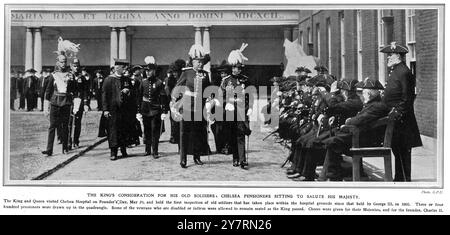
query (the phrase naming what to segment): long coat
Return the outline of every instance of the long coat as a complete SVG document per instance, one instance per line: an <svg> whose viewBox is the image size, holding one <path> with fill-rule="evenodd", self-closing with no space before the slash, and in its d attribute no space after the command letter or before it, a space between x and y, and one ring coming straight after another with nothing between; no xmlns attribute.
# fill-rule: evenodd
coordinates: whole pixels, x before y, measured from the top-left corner
<svg viewBox="0 0 450 235"><path fill-rule="evenodd" d="M190 100L190 105L183 105L183 116L185 117L190 116L190 121L186 120L182 120L180 127L181 144L181 155L185 154L194 155L208 155L210 152L208 141L207 122L203 116L203 111L206 102L206 98L203 98L203 90L210 85L208 73L202 70L198 71L191 69L186 69L181 75L176 85L177 86L185 86L187 89L183 96L181 102ZM194 92L197 92L197 98L193 97ZM196 116L201 117L201 120L196 120Z"/></svg>
<svg viewBox="0 0 450 235"><path fill-rule="evenodd" d="M132 91L131 83L129 77L118 77L115 75L110 75L105 80L103 84L102 95L103 111L109 111L111 116L108 119L108 142L110 148L123 147L134 143L135 123L135 116L131 111L136 109L136 104L131 97Z"/></svg>
<svg viewBox="0 0 450 235"><path fill-rule="evenodd" d="M382 129L370 130L365 128L375 121L382 117L386 116L388 113L388 109L386 105L382 102L380 97L376 97L378 98L373 99L364 105L362 110L355 116L350 119L346 124L355 126L363 130L360 136L360 143L361 147L368 146L374 146L379 145L380 140L384 137L384 130ZM352 143L352 134L345 128L338 131L334 136L329 138L322 141L326 146L326 147L331 149L337 153L343 153L351 147Z"/></svg>
<svg viewBox="0 0 450 235"><path fill-rule="evenodd" d="M392 145L397 146L402 146L408 148L422 146L419 129L417 123L414 112L415 87L416 83L415 78L407 66L403 63L399 63L389 68L387 83L384 94L384 101L390 110L393 108L401 114L400 120L396 121L394 128L393 140Z"/></svg>

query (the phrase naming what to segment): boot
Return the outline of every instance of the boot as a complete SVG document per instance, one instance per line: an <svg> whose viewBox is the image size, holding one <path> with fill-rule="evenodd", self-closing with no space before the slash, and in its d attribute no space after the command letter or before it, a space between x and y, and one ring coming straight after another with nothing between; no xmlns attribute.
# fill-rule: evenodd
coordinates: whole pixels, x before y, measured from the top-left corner
<svg viewBox="0 0 450 235"><path fill-rule="evenodd" d="M111 148L111 153L110 160L115 161L113 160L117 160L117 148Z"/></svg>
<svg viewBox="0 0 450 235"><path fill-rule="evenodd" d="M200 160L200 156L196 155L198 156L194 156L193 159L196 165L203 165L204 163Z"/></svg>
<svg viewBox="0 0 450 235"><path fill-rule="evenodd" d="M147 156L151 155L151 146L147 144L146 143L145 150L145 156Z"/></svg>
<svg viewBox="0 0 450 235"><path fill-rule="evenodd" d="M120 149L122 156L122 158L127 158L128 156L127 152L126 151L126 147L121 147Z"/></svg>

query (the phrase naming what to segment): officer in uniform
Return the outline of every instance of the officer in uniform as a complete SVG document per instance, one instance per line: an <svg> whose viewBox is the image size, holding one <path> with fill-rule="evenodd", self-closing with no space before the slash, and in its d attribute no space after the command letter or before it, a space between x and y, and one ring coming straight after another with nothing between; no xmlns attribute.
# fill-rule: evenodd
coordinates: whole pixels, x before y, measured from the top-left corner
<svg viewBox="0 0 450 235"><path fill-rule="evenodd" d="M414 112L415 88L416 82L414 76L406 65L403 60L404 56L409 50L405 47L397 44L393 41L390 46L383 48L380 52L387 54L388 64L388 75L386 87L383 100L390 109L389 117L396 121L392 139L392 148L395 158L395 174L394 181L411 181L411 148L422 146L420 134Z"/></svg>
<svg viewBox="0 0 450 235"><path fill-rule="evenodd" d="M363 81L358 83L355 87L363 89L363 109L355 116L346 120L345 123L335 135L322 141L327 150L323 170L327 172L326 177L333 181L337 181L342 180L342 170L340 164L340 155L348 152L352 144L352 136L347 126L355 126L363 130L360 135L360 144L362 147L373 146L379 146L383 140L384 134L384 128L371 129L365 128L375 121L387 115L388 109L381 99L380 92L383 88L382 84L378 80L367 78Z"/></svg>
<svg viewBox="0 0 450 235"><path fill-rule="evenodd" d="M208 143L207 122L203 115L203 111L206 103L206 98L203 98L203 92L210 84L208 72L203 69L203 65L210 61L209 53L205 51L201 45L195 44L191 47L189 52L191 68L186 68L181 75L172 94L173 107L172 108L172 116L177 117L182 115L180 126L180 166L187 169L187 155L193 155L194 162L198 165L204 165L199 156L210 154L210 149ZM180 93L184 96L177 101ZM180 104L182 107L182 114L180 112ZM177 88L186 88L184 91Z"/></svg>
<svg viewBox="0 0 450 235"><path fill-rule="evenodd" d="M133 129L133 122L135 119L135 115L130 120L130 109L137 104L130 102L131 89L131 83L130 78L124 76L124 72L129 63L127 60L121 59L115 59L114 73L107 77L104 82L102 89L102 94L103 114L108 120L108 131L107 129L109 147L111 151L110 160L117 160L118 156L117 155L119 147L123 158L127 157L126 147L132 143L128 142L132 139Z"/></svg>
<svg viewBox="0 0 450 235"><path fill-rule="evenodd" d="M249 136L251 133L249 122L249 117L252 113L253 101L253 97L245 93L245 89L249 86L249 78L241 73L244 66L243 61L246 59L241 52L246 48L248 44L243 44L240 49L231 51L227 61L231 66L231 76L223 80L223 84L225 87L225 103L226 101L225 110L225 129L229 131L229 139L230 147L233 154L233 166L235 167L239 166L243 169L248 169L248 164L245 151L245 136Z"/></svg>
<svg viewBox="0 0 450 235"><path fill-rule="evenodd" d="M152 155L154 159L160 158L158 150L159 140L161 134L162 122L165 118L168 111L168 100L163 82L162 80L158 78L156 73L157 69L156 63L149 63L145 69L146 75L139 87L138 96L138 109L137 120L143 121L144 127L145 156Z"/></svg>
<svg viewBox="0 0 450 235"><path fill-rule="evenodd" d="M50 126L48 132L48 136L47 149L41 153L51 156L53 153L53 147L55 135L55 130L59 128L59 131L62 143L62 152L67 153L69 149L68 146L68 126L70 117L71 107L73 104L72 94L75 90L75 81L72 73L70 73L67 63L67 58L64 54L64 52L59 52L56 63L55 70L49 78L47 86L45 90L44 113L45 116L50 116Z"/></svg>
<svg viewBox="0 0 450 235"><path fill-rule="evenodd" d="M89 108L88 109L89 91L89 82L83 74L81 73L80 60L75 57L72 64L72 71L75 81L75 86L73 94L73 99L74 103L71 118L69 124L69 128L73 128L71 127L74 126L73 137L73 143L72 141L72 136L69 137L69 149L71 149L72 143L74 148L79 148L79 137L80 137L83 114L84 113L88 112ZM71 130L69 133L71 134Z"/></svg>

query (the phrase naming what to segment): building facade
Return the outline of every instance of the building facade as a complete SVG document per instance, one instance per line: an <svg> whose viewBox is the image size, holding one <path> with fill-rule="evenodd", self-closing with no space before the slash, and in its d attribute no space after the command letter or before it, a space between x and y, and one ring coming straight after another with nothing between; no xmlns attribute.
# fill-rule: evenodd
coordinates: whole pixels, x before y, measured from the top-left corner
<svg viewBox="0 0 450 235"><path fill-rule="evenodd" d="M299 40L305 52L318 58L322 64L328 67L331 73L340 78L355 78L361 80L367 77L375 77L385 84L386 80L386 59L384 54L378 51L393 41L408 47L410 52L406 55L406 63L412 70L416 77L417 84L416 89L415 112L421 134L435 139L437 135L437 128L438 66L438 9L376 10L358 10L339 10L301 11L298 33Z"/></svg>
<svg viewBox="0 0 450 235"><path fill-rule="evenodd" d="M307 10L296 7L273 10L251 6L236 8L227 7L196 9L181 7L142 7L138 9L120 8L112 11L106 7L98 7L94 10L84 6L69 10L50 6L39 11L34 7L10 10L9 15L11 28L10 35L10 63L12 70L33 68L39 71L44 67L53 67L58 36L81 45L81 50L77 56L81 61L82 65L92 69L100 67L107 71L115 58L128 59L133 64L144 64L143 58L148 55L154 56L158 64L166 67L178 58L187 59L188 50L194 42L202 45L211 52L211 62L207 67L217 65L228 56L229 52L240 47L243 42L249 44L244 53L249 58L245 69L254 85L268 85L270 78L281 74L283 64L286 64L283 45L284 39L297 40L308 55L313 55L335 75L339 78L355 78L361 80L367 77L375 77L385 84L386 70L386 57L378 50L393 41L408 46L407 63L414 73L417 81L417 97L415 103L415 110L421 133L427 137L437 138L437 123L438 71L437 67L438 37L438 9L419 9L379 10L375 9L327 10Z"/></svg>

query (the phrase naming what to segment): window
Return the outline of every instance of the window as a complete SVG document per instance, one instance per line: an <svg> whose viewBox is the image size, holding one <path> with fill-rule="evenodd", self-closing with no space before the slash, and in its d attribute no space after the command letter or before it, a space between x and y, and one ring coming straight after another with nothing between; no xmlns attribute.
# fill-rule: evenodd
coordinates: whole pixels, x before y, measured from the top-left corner
<svg viewBox="0 0 450 235"><path fill-rule="evenodd" d="M304 43L303 36L303 31L300 31L299 34L299 42L302 47L303 47Z"/></svg>
<svg viewBox="0 0 450 235"><path fill-rule="evenodd" d="M361 14L361 10L357 10L357 72L358 80L361 81L363 80L362 71L362 31Z"/></svg>
<svg viewBox="0 0 450 235"><path fill-rule="evenodd" d="M318 22L316 25L316 40L315 44L317 45L316 58L317 56L320 60L321 51L321 47L320 42L321 42L320 37L320 26Z"/></svg>
<svg viewBox="0 0 450 235"><path fill-rule="evenodd" d="M410 67L413 72L414 75L415 73L414 69L415 69L416 56L416 52L415 47L416 47L415 32L415 10L413 9L407 9L406 12L406 41L409 52L406 56L406 61L407 63Z"/></svg>
<svg viewBox="0 0 450 235"><path fill-rule="evenodd" d="M331 25L330 18L327 18L326 22L327 32L326 30L327 38L326 36L327 44L327 65L329 70L331 70L331 61L332 63L331 56L332 52L331 51Z"/></svg>
<svg viewBox="0 0 450 235"><path fill-rule="evenodd" d="M340 72L341 79L344 78L345 78L345 21L344 14L345 13L341 12L339 17L340 25L340 61L341 65Z"/></svg>
<svg viewBox="0 0 450 235"><path fill-rule="evenodd" d="M383 19L384 15L383 10L378 10L377 13L377 17L378 25L377 29L378 35L378 47L379 51L383 48L385 47L386 43L385 28L385 24ZM379 80L384 86L386 82L386 57L384 53L378 52L378 68Z"/></svg>

